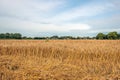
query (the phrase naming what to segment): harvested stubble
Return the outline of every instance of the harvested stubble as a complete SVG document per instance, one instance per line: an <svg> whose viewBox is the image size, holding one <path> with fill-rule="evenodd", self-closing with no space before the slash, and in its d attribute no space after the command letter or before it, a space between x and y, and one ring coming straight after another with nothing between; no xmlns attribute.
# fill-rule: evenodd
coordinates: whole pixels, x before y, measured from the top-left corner
<svg viewBox="0 0 120 80"><path fill-rule="evenodd" d="M0 80L119 80L120 78L120 40L46 40L0 40Z"/></svg>

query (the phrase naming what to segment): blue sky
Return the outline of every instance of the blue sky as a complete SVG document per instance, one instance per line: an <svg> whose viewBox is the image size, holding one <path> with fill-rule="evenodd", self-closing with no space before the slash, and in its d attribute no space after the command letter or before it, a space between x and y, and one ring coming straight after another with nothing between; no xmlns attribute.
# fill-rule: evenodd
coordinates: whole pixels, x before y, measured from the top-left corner
<svg viewBox="0 0 120 80"><path fill-rule="evenodd" d="M0 0L0 33L11 32L18 32L26 36L50 36L55 35L62 36L66 35L75 36L95 36L98 32L102 32L104 33L112 31L115 31L120 32L120 0Z"/></svg>

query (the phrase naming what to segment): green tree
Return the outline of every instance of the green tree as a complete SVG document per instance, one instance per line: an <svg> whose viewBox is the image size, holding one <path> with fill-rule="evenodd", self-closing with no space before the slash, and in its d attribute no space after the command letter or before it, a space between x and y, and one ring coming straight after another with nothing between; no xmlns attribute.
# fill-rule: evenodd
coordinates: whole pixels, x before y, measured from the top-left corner
<svg viewBox="0 0 120 80"><path fill-rule="evenodd" d="M22 39L22 35L19 33L14 33L13 36L14 39Z"/></svg>
<svg viewBox="0 0 120 80"><path fill-rule="evenodd" d="M55 35L51 37L49 38L51 39L56 39L60 38L56 35Z"/></svg>
<svg viewBox="0 0 120 80"><path fill-rule="evenodd" d="M6 33L5 36L6 39L9 39L10 37L10 33Z"/></svg>
<svg viewBox="0 0 120 80"><path fill-rule="evenodd" d="M120 39L120 32L118 35L118 39Z"/></svg>
<svg viewBox="0 0 120 80"><path fill-rule="evenodd" d="M0 39L22 39L22 35L19 33L1 33L0 35Z"/></svg>
<svg viewBox="0 0 120 80"><path fill-rule="evenodd" d="M23 36L22 39L27 39L27 36Z"/></svg>
<svg viewBox="0 0 120 80"><path fill-rule="evenodd" d="M80 39L82 38L78 36L76 39Z"/></svg>
<svg viewBox="0 0 120 80"><path fill-rule="evenodd" d="M110 39L118 39L119 37L117 36L119 36L117 32L113 31L115 32L110 32L107 34L107 38Z"/></svg>
<svg viewBox="0 0 120 80"><path fill-rule="evenodd" d="M0 39L5 39L5 34L3 33L0 34Z"/></svg>
<svg viewBox="0 0 120 80"><path fill-rule="evenodd" d="M96 37L96 39L106 39L106 35L102 33L98 33Z"/></svg>
<svg viewBox="0 0 120 80"><path fill-rule="evenodd" d="M10 35L10 39L13 39L14 37L14 33L11 33Z"/></svg>

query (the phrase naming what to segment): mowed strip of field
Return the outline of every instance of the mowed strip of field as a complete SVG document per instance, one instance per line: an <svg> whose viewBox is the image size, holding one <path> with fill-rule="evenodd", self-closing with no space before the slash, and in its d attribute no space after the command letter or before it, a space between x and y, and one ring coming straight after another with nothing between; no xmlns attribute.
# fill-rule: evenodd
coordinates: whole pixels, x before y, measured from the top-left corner
<svg viewBox="0 0 120 80"><path fill-rule="evenodd" d="M119 80L120 78L120 40L0 40L0 80Z"/></svg>

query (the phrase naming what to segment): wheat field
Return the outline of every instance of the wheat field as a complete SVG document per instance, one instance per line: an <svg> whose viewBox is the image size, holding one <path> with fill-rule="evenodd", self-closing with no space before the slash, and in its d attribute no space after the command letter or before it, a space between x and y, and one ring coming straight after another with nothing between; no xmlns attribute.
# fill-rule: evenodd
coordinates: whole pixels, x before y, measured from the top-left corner
<svg viewBox="0 0 120 80"><path fill-rule="evenodd" d="M0 40L0 80L120 80L120 40Z"/></svg>

